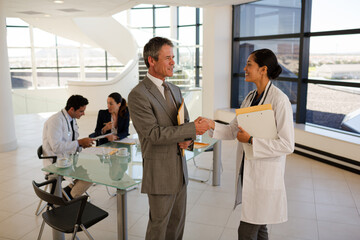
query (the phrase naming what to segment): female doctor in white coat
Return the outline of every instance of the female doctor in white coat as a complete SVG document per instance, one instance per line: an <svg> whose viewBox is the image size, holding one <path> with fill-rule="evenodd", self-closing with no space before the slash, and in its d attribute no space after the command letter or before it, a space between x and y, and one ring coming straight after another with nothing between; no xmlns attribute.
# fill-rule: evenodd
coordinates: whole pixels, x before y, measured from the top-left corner
<svg viewBox="0 0 360 240"><path fill-rule="evenodd" d="M294 149L294 139L293 116L291 105L288 98L282 91L272 84L270 80L278 77L282 71L279 65L276 57L272 51L268 49L262 49L252 52L248 58L245 68L245 81L252 82L256 85L257 89L250 92L241 104L241 108L265 104L271 104L274 112L277 130L277 139L264 139L253 137L238 125L236 117L229 125L218 124L211 120L207 120L213 131L209 131L213 138L230 140L237 138L238 142L237 152L236 173L236 195L235 206L242 203L240 224L238 230L238 240L268 239L268 236L266 224L275 224L287 221L287 201L284 180L284 176L286 155L292 153ZM243 150L242 143L251 144L254 158L248 160Z"/></svg>

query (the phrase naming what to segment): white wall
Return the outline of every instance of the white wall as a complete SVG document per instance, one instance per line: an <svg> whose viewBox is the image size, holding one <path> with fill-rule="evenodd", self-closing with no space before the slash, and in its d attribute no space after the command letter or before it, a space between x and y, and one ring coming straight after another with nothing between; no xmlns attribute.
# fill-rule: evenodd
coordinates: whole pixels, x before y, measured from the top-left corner
<svg viewBox="0 0 360 240"><path fill-rule="evenodd" d="M203 115L206 117L213 118L216 110L220 108L225 108L230 106L231 62L232 30L232 6L226 6L224 7L209 7L203 9L203 81Z"/></svg>

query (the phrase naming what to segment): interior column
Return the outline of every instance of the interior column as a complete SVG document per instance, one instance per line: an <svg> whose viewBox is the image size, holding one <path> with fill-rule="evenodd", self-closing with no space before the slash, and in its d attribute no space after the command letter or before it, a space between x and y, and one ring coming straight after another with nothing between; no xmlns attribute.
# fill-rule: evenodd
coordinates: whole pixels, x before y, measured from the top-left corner
<svg viewBox="0 0 360 240"><path fill-rule="evenodd" d="M14 116L13 111L10 76L8 56L7 46L6 29L5 14L3 5L5 0L0 0L0 152L10 151L17 148L17 142L15 132Z"/></svg>

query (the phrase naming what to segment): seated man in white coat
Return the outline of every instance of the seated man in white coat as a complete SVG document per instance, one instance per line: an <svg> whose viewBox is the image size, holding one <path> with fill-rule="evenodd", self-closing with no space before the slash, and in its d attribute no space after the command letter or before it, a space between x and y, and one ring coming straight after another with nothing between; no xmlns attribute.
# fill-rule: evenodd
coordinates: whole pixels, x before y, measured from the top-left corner
<svg viewBox="0 0 360 240"><path fill-rule="evenodd" d="M91 138L85 138L79 139L78 127L76 120L85 114L86 106L88 104L88 100L82 96L78 95L72 95L67 101L66 107L59 112L53 115L45 122L43 130L43 156L60 156L64 154L72 154L81 151L82 148L86 148L91 146L94 140ZM63 189L71 199L80 196L90 187L92 183L80 180L67 179L71 183ZM44 166L52 165L51 159L44 159L43 162Z"/></svg>

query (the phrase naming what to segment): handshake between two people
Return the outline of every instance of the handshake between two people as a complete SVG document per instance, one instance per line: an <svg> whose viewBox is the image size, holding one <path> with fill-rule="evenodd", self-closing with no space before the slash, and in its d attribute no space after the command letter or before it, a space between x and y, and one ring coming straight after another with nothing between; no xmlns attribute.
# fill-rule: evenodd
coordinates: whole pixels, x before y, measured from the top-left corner
<svg viewBox="0 0 360 240"><path fill-rule="evenodd" d="M205 133L207 130L211 129L215 129L215 121L207 118L202 117L198 117L194 122L195 122L196 133L197 135L201 135ZM246 131L240 126L238 126L237 140L240 142L245 143L247 143L250 139L250 134Z"/></svg>
<svg viewBox="0 0 360 240"><path fill-rule="evenodd" d="M210 129L214 129L215 127L215 122L213 120L203 117L200 116L194 121L196 130L196 135L202 135L207 131Z"/></svg>
<svg viewBox="0 0 360 240"><path fill-rule="evenodd" d="M211 125L212 120L202 117L198 117L194 122L196 131L196 135L203 135L207 130L211 129L212 123ZM188 149L192 142L191 139L190 141L180 142L178 144L181 149ZM214 123L213 125L215 125Z"/></svg>

